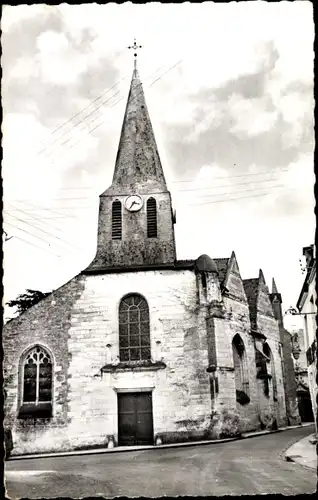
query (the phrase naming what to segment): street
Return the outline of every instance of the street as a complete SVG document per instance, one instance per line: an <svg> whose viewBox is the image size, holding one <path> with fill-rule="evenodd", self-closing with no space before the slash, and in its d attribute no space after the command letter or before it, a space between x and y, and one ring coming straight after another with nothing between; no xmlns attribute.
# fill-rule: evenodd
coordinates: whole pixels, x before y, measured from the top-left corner
<svg viewBox="0 0 318 500"><path fill-rule="evenodd" d="M117 496L135 497L140 496L150 497L188 495L218 496L223 495L258 494L277 493L291 495L315 492L317 483L316 471L285 460L282 453L295 442L313 432L312 426L225 443L176 448L62 457L16 460L6 462L6 481L7 495L11 498L93 497L98 495L110 498Z"/></svg>

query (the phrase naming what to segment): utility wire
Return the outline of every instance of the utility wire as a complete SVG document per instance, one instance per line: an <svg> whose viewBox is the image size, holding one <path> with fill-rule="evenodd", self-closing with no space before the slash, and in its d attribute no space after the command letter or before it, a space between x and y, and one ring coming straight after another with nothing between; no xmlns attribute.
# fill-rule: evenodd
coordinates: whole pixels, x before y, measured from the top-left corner
<svg viewBox="0 0 318 500"><path fill-rule="evenodd" d="M249 190L243 190L231 192L216 193L212 195L214 198L220 196L228 196L224 200L216 200L212 198L208 195L209 197L204 201L202 203L198 202L193 203L184 205L185 207L190 206L205 205L217 203L223 203L229 201L235 201L241 199L247 199L255 196L259 196L259 194L251 195L245 197L233 198L233 195L240 194L244 194L250 192L255 192L254 188ZM270 187L274 190L268 190L268 188L258 188L255 190L259 191L266 190L266 192L261 196L265 196L269 194L275 194L275 189L285 187L281 184L277 184ZM286 188L281 192L297 190L297 188ZM80 207L67 207L71 209L76 210ZM86 208L85 206L80 208ZM229 196L231 194L231 199Z"/></svg>
<svg viewBox="0 0 318 500"><path fill-rule="evenodd" d="M28 244L37 249L39 249L46 253L47 251L47 249L45 249L31 242L24 239L19 236L16 235L13 237L23 242ZM60 258L61 256L52 252L49 252L56 257Z"/></svg>
<svg viewBox="0 0 318 500"><path fill-rule="evenodd" d="M12 227L17 230L21 231L40 240L40 241L45 243L47 245L51 246L51 244L46 241L38 236L31 233L19 227L17 227L11 223L7 221L5 221L5 225L6 224ZM54 255L57 255L50 250L48 251Z"/></svg>
<svg viewBox="0 0 318 500"><path fill-rule="evenodd" d="M229 198L222 200L208 201L201 203L196 203L187 205L185 208L187 208L187 206L193 206L208 205L218 203L223 203L236 201L244 199L248 199L250 198L268 196L268 195L277 193L281 192L282 194L286 191L293 191L298 189L296 188L288 188L283 191L268 191L264 193L235 198Z"/></svg>
<svg viewBox="0 0 318 500"><path fill-rule="evenodd" d="M231 179L244 177L251 176L264 175L268 175L272 174L276 172L278 173L282 172L289 171L289 168L285 168L279 169L275 169L271 172L266 171L254 173L247 173L233 176L231 175L230 177L222 176L215 177L211 180L222 179ZM186 180L172 181L172 183L188 183L192 182L199 181L199 179L190 179ZM201 180L204 181L204 179Z"/></svg>
<svg viewBox="0 0 318 500"><path fill-rule="evenodd" d="M91 115L96 112L105 104L118 94L121 92L119 91L118 91L110 97L110 98L103 102L84 118L74 125L72 129L64 134L61 135L58 140L62 139L65 135L71 132L78 126L82 123ZM101 116L97 116L91 120L87 123L86 123L84 127L78 129L78 133L85 130L90 134L105 122L104 119L92 129L87 131L88 127L97 120ZM175 64L170 68L162 75L150 84L149 87L153 85L157 81L158 81L166 74L183 61L180 60L179 62ZM61 147L71 141L73 137L71 136L63 142L56 147ZM81 138L73 144L66 149L70 150L80 142L84 139ZM123 96L112 105L108 108L112 108L118 104L121 100L125 98L125 96ZM158 69L154 72L154 73L158 73ZM52 165L56 162L53 160ZM149 76L153 76L153 73Z"/></svg>
<svg viewBox="0 0 318 500"><path fill-rule="evenodd" d="M183 61L181 60L178 61L178 62L171 67L162 75L152 82L147 88L149 88L155 83L161 79L168 73ZM88 132L90 133L90 134L98 128L105 122L103 121ZM117 105L125 96L123 96L115 103L111 106L110 106L111 108ZM140 86L142 85L141 83Z"/></svg>
<svg viewBox="0 0 318 500"><path fill-rule="evenodd" d="M222 203L226 203L233 202L245 199L249 199L267 196L271 194L275 194L275 191L271 192L272 191L268 191L264 193L259 193L252 195L235 198L229 198L222 200L209 201L201 203L198 203L187 205L189 207L191 206L206 205ZM35 237L42 241L46 242L37 236L24 230L21 228L15 226L9 222L6 221L5 223L16 229L24 232L31 236ZM24 240L18 236L14 236L21 240L44 251L48 251L40 247L39 247L28 241ZM282 193L286 191L292 191L298 188L291 188L289 189L285 189ZM56 256L53 252L49 252ZM60 257L60 255L57 256ZM49 245L50 247L50 242Z"/></svg>
<svg viewBox="0 0 318 500"><path fill-rule="evenodd" d="M57 226L51 223L45 223L54 229L58 230L59 232L63 232L60 227ZM17 208L15 208L13 207L14 210L19 212L23 214L24 215L29 215L24 210ZM31 220L35 220L35 221L39 220L39 219L33 216L31 216ZM6 211L3 212L6 213ZM9 212L8 215L10 215ZM22 220L25 221L25 219Z"/></svg>
<svg viewBox="0 0 318 500"><path fill-rule="evenodd" d="M54 235L51 233L33 225L28 222L26 222L22 219L13 215L9 214L8 214L10 217L15 219L39 231L58 240L59 240L65 244L66 244L78 250L79 250L78 248L71 244L67 242L58 236ZM35 236L34 234L33 236Z"/></svg>
<svg viewBox="0 0 318 500"><path fill-rule="evenodd" d="M175 191L176 196L181 193L196 192L202 192L207 190L212 191L221 188L235 188L236 186L247 185L251 185L264 184L272 181L276 181L278 177L273 177L269 179L259 179L252 181L237 182L233 184L213 185L208 186L204 187L200 187L185 189L179 189ZM52 201L63 200L71 201L78 200L85 200L92 199L92 196L97 194L93 192L91 196L65 197L61 197L51 198ZM252 174L247 174L246 176L242 175L237 177L239 178L245 177L248 175L254 175ZM273 175L275 172L270 172L266 175ZM24 200L10 200L13 201L18 201L22 203ZM229 181L236 177L235 176L228 178ZM221 177L218 179L227 179L227 177ZM86 187L82 189L87 189ZM215 193L216 195L219 193Z"/></svg>
<svg viewBox="0 0 318 500"><path fill-rule="evenodd" d="M272 175L276 173L284 172L288 172L290 168L283 168L281 169L275 169L272 171L266 171L255 173L248 173L232 176L226 177L228 176L219 176L215 177L210 181L219 180L231 180L237 178L247 177L251 176L268 175ZM96 191L96 186L92 185L93 186L73 186L75 187L68 186L59 188L57 191L66 191L83 190L87 190ZM189 183L194 183L200 181L200 179L193 178L187 180L171 181L172 184L177 184L186 182ZM207 185L204 179L201 180L205 182L206 189L211 186L212 187L218 187L213 184ZM188 191L188 189L178 189L176 192ZM197 189L203 189L198 187ZM18 200L12 200L15 201L20 201ZM258 182L257 180L253 182Z"/></svg>
<svg viewBox="0 0 318 500"><path fill-rule="evenodd" d="M40 210L48 211L51 213L55 213L61 216L62 218L66 215L60 212L59 212L52 208L40 207L38 207L35 205L26 200L9 200L12 202L17 202L22 203L29 206L34 207L33 209L25 209L24 207L24 212L25 210L32 211L42 211ZM78 218L78 216L70 215L67 217ZM14 210L16 211L20 209L16 208L12 208L11 211ZM11 210L7 208L6 209L7 212Z"/></svg>
<svg viewBox="0 0 318 500"><path fill-rule="evenodd" d="M84 117L74 124L72 128L65 132L55 139L49 144L40 150L37 154L37 156L43 153L66 135L70 133L77 127L83 123L87 118L93 114L98 111L106 104L117 95L120 94L121 90L119 90L109 98L103 102ZM52 135L55 133L67 124L71 122L84 111L92 106L96 102L101 99L109 92L115 87L121 83L129 77L127 75L108 89L104 91L101 95L94 99L90 104L83 108L77 113L65 122L58 127L51 133ZM69 142L73 138L71 136L60 144L57 145L57 147L61 147ZM150 78L160 70L163 66L162 64L156 71L146 78L146 80ZM88 125L94 122L100 117L98 116L90 121ZM85 127L78 129L79 132L84 130L87 126L87 123Z"/></svg>

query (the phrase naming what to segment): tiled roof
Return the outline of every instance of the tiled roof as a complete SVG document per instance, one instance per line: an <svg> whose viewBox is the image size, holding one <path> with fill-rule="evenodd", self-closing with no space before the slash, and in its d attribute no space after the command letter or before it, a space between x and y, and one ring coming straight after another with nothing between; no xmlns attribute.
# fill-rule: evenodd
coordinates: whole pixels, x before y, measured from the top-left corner
<svg viewBox="0 0 318 500"><path fill-rule="evenodd" d="M189 259L187 260L176 260L175 263L175 267L179 268L180 267L187 267L192 268L190 267L194 266L195 261L193 260L189 260Z"/></svg>
<svg viewBox="0 0 318 500"><path fill-rule="evenodd" d="M230 259L228 258L215 258L217 259L213 259L216 264L218 271L220 284L223 284L225 279L228 267L228 264Z"/></svg>
<svg viewBox="0 0 318 500"><path fill-rule="evenodd" d="M258 289L259 283L259 279L257 278L253 278L255 279L251 279L243 280L243 284L247 299L249 307L250 319L252 328L256 329L257 304Z"/></svg>

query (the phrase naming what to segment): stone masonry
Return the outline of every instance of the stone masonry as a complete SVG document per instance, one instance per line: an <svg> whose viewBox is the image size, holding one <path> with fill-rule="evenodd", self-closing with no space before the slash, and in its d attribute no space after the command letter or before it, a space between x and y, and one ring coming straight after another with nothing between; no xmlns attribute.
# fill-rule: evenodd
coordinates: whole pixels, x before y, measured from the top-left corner
<svg viewBox="0 0 318 500"><path fill-rule="evenodd" d="M130 430L129 439L134 439L147 428L147 439L149 443L202 439L250 430L286 424L290 393L284 380L284 343L263 274L250 280L242 280L235 253L228 258L211 259L207 254L195 260L180 261L176 257L174 228L175 220L170 193L167 188L139 76L136 69L133 74L121 135L112 185L100 196L96 257L86 269L18 317L9 321L3 330L5 401L5 427L12 430L14 455L117 445L124 431ZM52 361L50 376L39 360L35 363L27 356L32 348L45 350ZM121 202L117 223L121 228L119 237L113 238L112 202ZM149 235L147 227L150 217L145 207L150 196L154 199L156 210L150 216L156 235ZM41 416L40 385L43 394L49 394L50 415ZM141 200L141 205L135 213L125 206L125 200L130 194ZM136 405L146 401L149 409L132 405L120 413L120 401ZM134 297L123 318L120 307L130 295ZM134 301L136 297L145 305L142 311ZM32 413L21 414L25 406L32 407ZM138 348L141 356L136 360L132 355ZM227 430L224 416L227 412L229 421ZM238 418L239 428L231 427Z"/></svg>

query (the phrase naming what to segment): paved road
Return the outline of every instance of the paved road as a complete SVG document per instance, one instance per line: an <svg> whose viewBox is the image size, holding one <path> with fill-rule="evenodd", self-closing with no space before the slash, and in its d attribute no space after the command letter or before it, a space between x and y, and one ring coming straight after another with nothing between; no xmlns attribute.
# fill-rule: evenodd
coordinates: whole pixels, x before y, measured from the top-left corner
<svg viewBox="0 0 318 500"><path fill-rule="evenodd" d="M148 497L188 495L227 495L278 493L289 495L315 492L317 483L316 471L285 460L282 453L296 441L313 432L312 426L232 442L200 446L115 453L10 461L6 463L6 484L8 497L21 498L70 497L74 498L100 496L108 497L123 496L143 496Z"/></svg>

